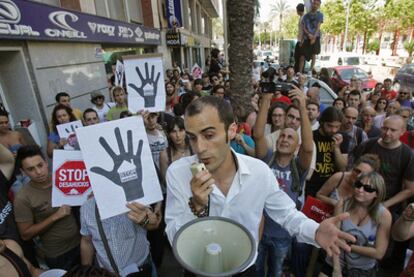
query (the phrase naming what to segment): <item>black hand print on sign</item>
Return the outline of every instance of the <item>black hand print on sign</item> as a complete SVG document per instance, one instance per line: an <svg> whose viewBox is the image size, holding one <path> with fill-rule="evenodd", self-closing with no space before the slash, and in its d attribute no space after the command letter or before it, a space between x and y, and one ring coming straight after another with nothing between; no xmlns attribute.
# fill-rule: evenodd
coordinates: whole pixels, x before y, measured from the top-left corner
<svg viewBox="0 0 414 277"><path fill-rule="evenodd" d="M155 105L155 100L157 93L158 81L160 77L160 73L159 71L155 79L154 78L155 71L155 67L156 66L152 65L151 70L151 76L149 75L148 64L149 63L145 62L145 73L146 77L144 78L138 67L135 68L138 75L141 81L141 86L139 87L132 83L129 83L128 86L135 90L140 96L144 98L145 108L152 107L156 106Z"/></svg>
<svg viewBox="0 0 414 277"><path fill-rule="evenodd" d="M64 129L69 136L71 134L76 132L74 131L80 126L75 125L71 125L70 128L70 130L67 128Z"/></svg>
<svg viewBox="0 0 414 277"><path fill-rule="evenodd" d="M123 188L127 201L131 201L143 197L144 195L142 184L142 170L141 157L143 141L139 140L137 152L133 153L133 147L132 130L127 130L127 152L125 149L118 126L114 131L120 153L116 154L103 137L99 137L99 142L113 160L114 166L112 170L108 171L100 167L94 167L90 170L95 173L103 176L117 185Z"/></svg>
<svg viewBox="0 0 414 277"><path fill-rule="evenodd" d="M68 144L76 150L79 150L79 145L76 137L75 130L80 126L75 125L71 125L70 128L71 129L66 128L64 129L67 135L67 138Z"/></svg>

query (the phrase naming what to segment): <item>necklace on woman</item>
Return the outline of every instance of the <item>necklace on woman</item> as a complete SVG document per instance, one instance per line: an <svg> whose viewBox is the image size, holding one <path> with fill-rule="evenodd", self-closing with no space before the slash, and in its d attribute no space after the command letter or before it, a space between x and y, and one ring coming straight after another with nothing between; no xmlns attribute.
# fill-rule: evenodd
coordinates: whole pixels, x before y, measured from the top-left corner
<svg viewBox="0 0 414 277"><path fill-rule="evenodd" d="M364 221L369 215L368 211L365 216L361 219L358 219L357 226L361 226L361 225Z"/></svg>
<svg viewBox="0 0 414 277"><path fill-rule="evenodd" d="M176 153L180 154L178 155L182 157L186 155L187 151L187 149L183 149L183 150L176 149Z"/></svg>

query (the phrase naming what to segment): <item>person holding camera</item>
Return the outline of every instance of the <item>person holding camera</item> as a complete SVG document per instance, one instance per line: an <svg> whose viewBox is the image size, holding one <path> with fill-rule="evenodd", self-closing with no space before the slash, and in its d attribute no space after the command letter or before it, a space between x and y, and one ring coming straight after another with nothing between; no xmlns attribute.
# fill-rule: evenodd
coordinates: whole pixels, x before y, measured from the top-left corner
<svg viewBox="0 0 414 277"><path fill-rule="evenodd" d="M299 145L299 136L296 129L287 126L281 130L274 149L269 149L264 132L267 113L270 105L271 94L264 94L261 103L257 120L254 129L257 157L262 159L267 162L273 173L278 181L279 185L289 196L295 203L298 209L302 206L298 198L302 193L302 189L304 185L307 172L312 160L313 145L311 125L307 116L306 101L306 97L301 90L296 88L288 93L295 104L294 108L298 110L301 119L300 124L303 143ZM256 263L256 269L259 276L265 276L265 271L266 255L268 258L267 262L268 272L267 276L282 276L283 263L292 245L292 237L279 224L272 220L266 212L264 212L264 229L262 238L259 245L258 256ZM296 155L297 148L299 148L298 154Z"/></svg>

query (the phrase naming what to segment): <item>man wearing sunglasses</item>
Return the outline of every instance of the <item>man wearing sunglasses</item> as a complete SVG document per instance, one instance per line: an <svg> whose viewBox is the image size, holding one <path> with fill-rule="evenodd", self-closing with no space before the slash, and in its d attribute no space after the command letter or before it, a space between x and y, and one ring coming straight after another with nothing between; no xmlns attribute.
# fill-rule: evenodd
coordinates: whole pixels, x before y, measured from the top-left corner
<svg viewBox="0 0 414 277"><path fill-rule="evenodd" d="M394 218L398 218L401 212L402 203L414 195L414 154L409 147L401 142L400 138L404 133L406 129L406 124L402 117L398 115L391 115L384 120L381 130L381 136L367 141L358 146L354 152L354 160L357 160L362 154L370 153L378 155L381 161L380 173L384 177L386 185L386 196L383 205L392 212ZM384 267L396 269L401 268L404 262L405 248L396 244L390 259L386 259L381 263Z"/></svg>
<svg viewBox="0 0 414 277"><path fill-rule="evenodd" d="M412 92L410 88L406 87L401 87L398 94L397 101L400 103L401 107L407 107L413 109L414 109L414 101L412 101Z"/></svg>
<svg viewBox="0 0 414 277"><path fill-rule="evenodd" d="M97 112L99 119L100 122L105 122L106 120L106 115L111 108L116 104L112 103L105 103L105 97L100 91L96 91L91 93L91 102L93 105L93 109Z"/></svg>

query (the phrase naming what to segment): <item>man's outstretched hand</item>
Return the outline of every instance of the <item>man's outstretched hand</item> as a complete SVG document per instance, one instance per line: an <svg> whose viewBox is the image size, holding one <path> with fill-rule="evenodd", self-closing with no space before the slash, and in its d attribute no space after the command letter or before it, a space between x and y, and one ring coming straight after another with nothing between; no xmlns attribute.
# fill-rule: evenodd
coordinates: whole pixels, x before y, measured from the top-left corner
<svg viewBox="0 0 414 277"><path fill-rule="evenodd" d="M339 226L341 222L349 217L349 213L343 213L333 217L332 217L321 222L319 227L316 232L315 237L316 242L327 252L328 256L339 255L341 247L344 251L351 252L351 248L347 242L355 243L355 237L347 233L340 230L337 226Z"/></svg>

